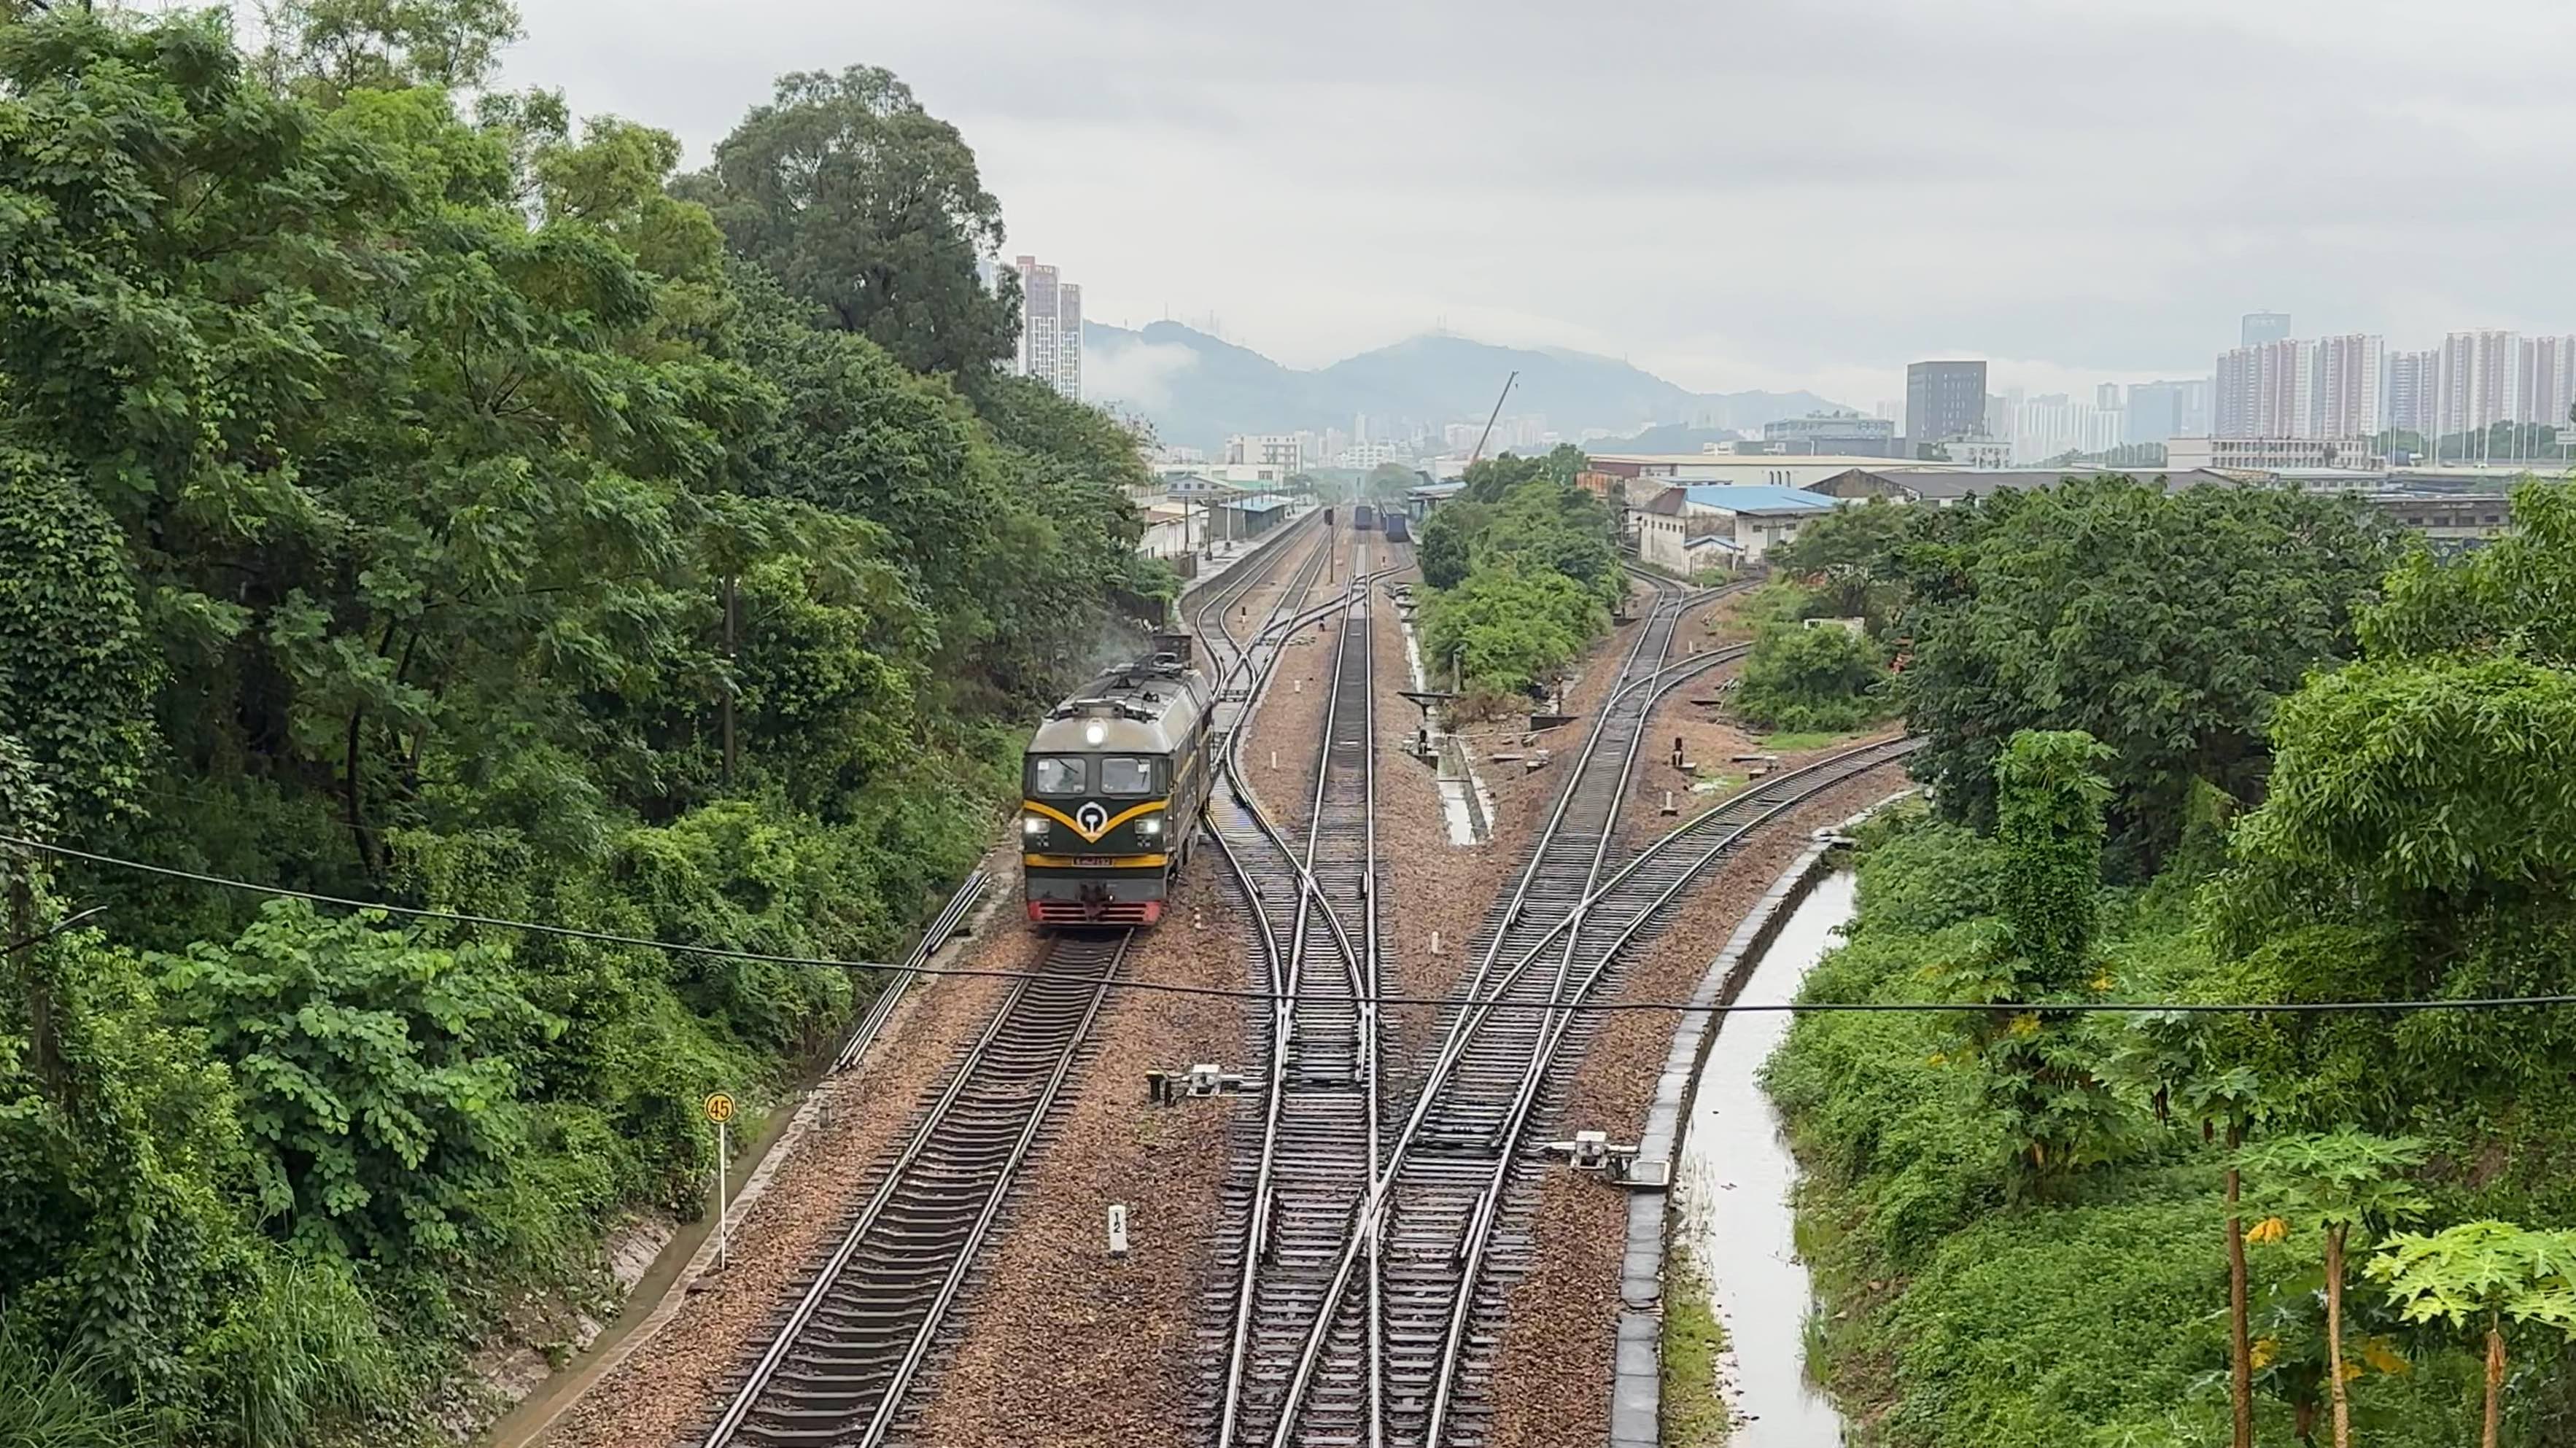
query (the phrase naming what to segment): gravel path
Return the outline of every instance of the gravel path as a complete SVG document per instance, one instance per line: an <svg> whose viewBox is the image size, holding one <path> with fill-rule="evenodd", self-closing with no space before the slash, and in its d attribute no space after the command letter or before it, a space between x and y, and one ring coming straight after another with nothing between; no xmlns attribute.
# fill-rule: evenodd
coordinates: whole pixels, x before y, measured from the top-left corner
<svg viewBox="0 0 2576 1448"><path fill-rule="evenodd" d="M1388 985L1400 995L1433 998L1453 989L1470 962L1466 943L1517 858L1509 843L1452 844L1433 764L1403 754L1402 745L1421 721L1422 710L1400 692L1412 687L1398 611L1389 603L1378 610L1380 756L1377 825L1385 899L1382 946L1389 956ZM1383 1013L1390 1086L1407 1092L1418 1077L1407 1067L1429 1042L1437 1011L1427 1007L1391 1007Z"/></svg>
<svg viewBox="0 0 2576 1448"><path fill-rule="evenodd" d="M1006 1225L958 1319L966 1337L933 1378L913 1441L928 1446L1008 1444L1016 1448L1183 1448L1200 1289L1213 1262L1215 1205L1224 1170L1228 1122L1239 1097L1153 1108L1145 1102L1144 1072L1211 1060L1234 1070L1248 1065L1242 1003L1222 998L1122 990L1114 995L1064 1114L1016 1194ZM1205 847L1184 869L1173 918L1140 938L1129 967L1135 979L1219 987L1244 984L1239 934L1215 887L1216 851ZM1123 1261L1107 1256L1105 1213L1113 1202L1128 1206L1131 1251Z"/></svg>
<svg viewBox="0 0 2576 1448"><path fill-rule="evenodd" d="M1266 813L1290 836L1307 820L1315 779L1317 741L1322 737L1335 653L1345 621L1337 614L1299 631L1281 651L1270 685L1246 731L1242 758L1250 786ZM1290 609L1291 613L1336 600L1342 594L1351 559L1351 537L1346 531L1336 535L1335 562Z"/></svg>
<svg viewBox="0 0 2576 1448"><path fill-rule="evenodd" d="M1509 1292L1494 1386L1493 1441L1502 1448L1559 1448L1606 1439L1621 1256L1625 1243L1626 1201L1623 1191L1563 1170L1550 1170L1543 1179L1533 1224L1537 1263ZM1628 1000L1685 1000L1741 920L1804 845L1810 832L1848 816L1903 785L1902 766L1891 765L1848 780L1763 830L1750 845L1689 895L1664 932L1627 968L1618 998ZM1636 1141L1670 1041L1674 1012L1622 1012L1604 1017L1573 1080L1559 1130L1604 1129L1615 1142Z"/></svg>
<svg viewBox="0 0 2576 1448"><path fill-rule="evenodd" d="M1003 995L1005 981L951 977L926 980L900 1006L859 1068L821 1083L818 1121L780 1165L769 1189L735 1224L730 1267L687 1287L686 1301L661 1331L600 1378L541 1441L550 1448L669 1448L719 1410L727 1381L768 1339L771 1322L863 1203L873 1168L892 1152L916 1107L932 1092ZM1026 970L1039 964L1041 946L1005 898L976 939L950 963L982 969ZM1016 869L1004 853L999 858L996 889L1016 891Z"/></svg>

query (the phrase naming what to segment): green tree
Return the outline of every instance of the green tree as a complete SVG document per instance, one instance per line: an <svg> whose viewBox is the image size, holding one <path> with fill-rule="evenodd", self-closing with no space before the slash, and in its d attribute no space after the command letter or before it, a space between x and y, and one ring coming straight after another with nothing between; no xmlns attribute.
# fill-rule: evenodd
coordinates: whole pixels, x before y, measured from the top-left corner
<svg viewBox="0 0 2576 1448"><path fill-rule="evenodd" d="M60 458L36 455L0 444L0 721L27 752L39 782L56 806L69 807L77 827L93 831L107 818L133 809L158 742L149 705L161 674L147 641L122 536L111 516L70 477Z"/></svg>
<svg viewBox="0 0 2576 1448"><path fill-rule="evenodd" d="M2084 1037L2082 1020L2046 1010L2044 1003L2079 1000L2091 993L2107 782L2094 770L2107 751L2081 731L2024 732L2016 735L1996 763L2001 929L1953 986L1996 1005L1972 1018L1971 1047L1985 1063L1987 1100L2012 1133L2011 1153L2025 1185L2048 1189L2079 1168L2110 1158L2123 1127L2117 1103L2096 1067L2106 1058Z"/></svg>
<svg viewBox="0 0 2576 1448"><path fill-rule="evenodd" d="M1921 510L1880 498L1842 506L1801 527L1796 537L1770 551L1769 560L1782 576L1798 580L1817 591L1819 615L1866 618L1874 635L1884 635L1902 598L1903 574L1897 551L1910 540Z"/></svg>
<svg viewBox="0 0 2576 1448"><path fill-rule="evenodd" d="M1499 692L1524 693L1559 673L1576 658L1585 643L1607 626L1599 600L1575 581L1559 574L1505 566L1481 570L1431 600L1424 613L1425 649L1434 660L1459 659L1468 682Z"/></svg>
<svg viewBox="0 0 2576 1448"><path fill-rule="evenodd" d="M2274 706L2316 662L2351 653L2355 612L2387 560L2378 531L2353 503L2263 489L2195 488L2173 495L2125 479L2073 481L2051 489L2000 495L1955 518L1924 518L1924 542L1901 547L1913 594L1896 633L1912 642L1896 686L1910 725L1929 740L1912 767L1946 809L1975 824L1993 818L1992 759L2017 729L2083 729L2110 747L2111 833L2116 871L2126 878L2148 874L2181 836L2195 779L2243 800L2258 799L2271 763L2266 732Z"/></svg>
<svg viewBox="0 0 2576 1448"><path fill-rule="evenodd" d="M2368 1247L2373 1237L2424 1213L2428 1202L2406 1174L2422 1165L2427 1152L2423 1141L2410 1137L2384 1138L2346 1125L2329 1132L2271 1137L2242 1150L2233 1164L2250 1186L2256 1209L2267 1213L2266 1230L2288 1225L2323 1233L2325 1261L2327 1378L2336 1448L2351 1448L2350 1406L2344 1354L2344 1307L2348 1254L2354 1246Z"/></svg>
<svg viewBox="0 0 2576 1448"><path fill-rule="evenodd" d="M261 11L271 41L259 64L272 83L284 87L302 84L333 97L361 88L396 89L417 85L456 90L477 88L497 70L501 51L521 35L519 12L508 0L272 0Z"/></svg>
<svg viewBox="0 0 2576 1448"><path fill-rule="evenodd" d="M1625 595L1627 584L1615 549L1612 518L1596 497L1574 486L1543 476L1513 487L1481 520L1482 526L1471 547L1477 567L1512 567L1557 573L1580 583L1597 594L1608 607Z"/></svg>
<svg viewBox="0 0 2576 1448"><path fill-rule="evenodd" d="M2507 1367L2506 1321L2552 1327L2565 1336L2576 1336L2576 1232L2527 1230L2507 1222L2488 1220L2460 1224L2430 1235L2402 1233L2393 1237L2367 1267L2412 1322L2440 1321L2481 1334L2484 1350L2482 1448L2498 1448L2502 1393Z"/></svg>
<svg viewBox="0 0 2576 1448"><path fill-rule="evenodd" d="M2158 1122L2179 1122L2197 1129L2203 1140L2218 1139L2230 1155L2222 1181L2227 1214L2224 1224L2229 1276L2229 1339L2232 1435L2233 1448L2252 1448L2254 1376L2251 1319L2251 1287L2242 1210L2243 1174L2236 1156L2249 1130L2271 1110L2258 1072L2232 1061L2204 1015L2167 1011L2140 1016L2109 1067L2111 1073L2144 1090Z"/></svg>
<svg viewBox="0 0 2576 1448"><path fill-rule="evenodd" d="M2413 559L2392 574L2387 605L2364 616L2365 659L2317 678L2279 707L2270 797L2241 823L2232 842L2235 866L2212 890L2214 936L2247 998L2292 1000L2550 994L2571 988L2576 947L2576 781L2554 762L2576 752L2576 672L2565 665L2565 626L2550 579L2576 577L2576 530L2569 529L2566 484L2528 489L2515 506L2535 527L2483 556L2445 567ZM2275 1022L2242 1031L2242 1049L2274 1079L2299 1082L2307 1113L2321 1119L2386 1120L2396 1099L2513 1100L2576 1053L2576 1033L2554 1012L2537 1011L2503 1029L2494 1016Z"/></svg>
<svg viewBox="0 0 2576 1448"><path fill-rule="evenodd" d="M1015 275L998 292L985 290L976 270L979 259L997 252L1003 239L999 206L980 181L972 152L953 126L928 114L903 82L879 67L853 66L839 73L799 72L780 77L772 103L755 108L716 148L711 168L684 181L680 193L708 205L734 249L776 275L792 294L822 308L837 327L869 337L914 371L951 373L972 387L1015 348L1019 305Z"/></svg>
<svg viewBox="0 0 2576 1448"><path fill-rule="evenodd" d="M1473 543L1487 521L1488 505L1465 500L1461 495L1432 508L1417 534L1417 559L1426 584L1434 590L1453 589L1466 579L1471 569Z"/></svg>
<svg viewBox="0 0 2576 1448"><path fill-rule="evenodd" d="M1862 727L1884 712L1879 695L1886 676L1876 648L1864 637L1835 626L1808 628L1801 622L1773 623L1762 626L1740 672L1733 708L1746 720L1763 728L1836 732Z"/></svg>
<svg viewBox="0 0 2576 1448"><path fill-rule="evenodd" d="M165 989L241 1083L261 1209L297 1238L342 1252L393 1257L454 1254L467 1248L472 1197L494 1185L519 1141L510 1048L529 1035L557 1028L510 988L504 951L484 946L432 948L412 932L377 928L382 916L321 920L301 901L282 900L229 947L202 943L165 963Z"/></svg>

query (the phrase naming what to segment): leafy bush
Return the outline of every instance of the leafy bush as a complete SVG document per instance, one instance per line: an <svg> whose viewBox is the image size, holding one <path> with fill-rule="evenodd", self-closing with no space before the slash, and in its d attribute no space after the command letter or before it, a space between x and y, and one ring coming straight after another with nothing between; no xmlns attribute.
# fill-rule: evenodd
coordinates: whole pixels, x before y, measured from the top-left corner
<svg viewBox="0 0 2576 1448"><path fill-rule="evenodd" d="M1466 680L1498 691L1524 692L1573 663L1587 642L1607 627L1606 611L1595 595L1563 575L1506 565L1477 570L1456 588L1434 595L1423 612L1423 644L1431 659L1459 659Z"/></svg>
<svg viewBox="0 0 2576 1448"><path fill-rule="evenodd" d="M476 1191L493 1183L522 1144L511 1050L555 1026L511 987L506 950L490 945L434 948L415 929L381 929L382 915L325 920L301 900L278 900L231 946L201 943L166 963L164 983L180 1016L199 1028L239 1082L261 1213L311 1245L372 1256L453 1256L467 1247L463 1210Z"/></svg>
<svg viewBox="0 0 2576 1448"><path fill-rule="evenodd" d="M1813 627L1777 623L1764 625L1745 660L1734 696L1734 710L1749 722L1763 729L1840 732L1862 728L1888 712L1880 689L1887 675L1877 649L1866 639L1837 626Z"/></svg>

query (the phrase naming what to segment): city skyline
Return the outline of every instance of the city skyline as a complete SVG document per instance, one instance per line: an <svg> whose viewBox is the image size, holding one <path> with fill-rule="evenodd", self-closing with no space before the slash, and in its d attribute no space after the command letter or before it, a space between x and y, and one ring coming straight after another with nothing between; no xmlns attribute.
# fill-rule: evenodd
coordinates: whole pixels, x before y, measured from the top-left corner
<svg viewBox="0 0 2576 1448"><path fill-rule="evenodd" d="M2547 264L2576 204L2527 181L2556 167L2554 114L2576 108L2553 61L2576 16L2537 4L2473 0L2456 25L2424 28L2393 4L2203 0L2075 10L2036 26L2011 8L1901 6L1882 0L1737 13L1664 3L1639 20L1659 36L1650 48L1603 48L1586 14L1513 0L1481 28L1336 0L1297 14L1219 6L1183 26L1130 0L1011 0L969 35L935 7L679 0L643 27L598 0L532 0L500 85L560 84L577 114L617 114L677 133L693 166L787 71L887 66L974 148L983 184L1003 205L1008 253L1038 252L1083 281L1090 315L1132 321L1220 312L1234 334L1291 365L1312 366L1439 325L1508 345L1553 345L1626 357L1697 392L1791 385L1868 406L1921 357L1979 356L2035 389L2085 394L2101 381L2198 375L2251 310L2279 310L2420 348L2459 328L2557 332L2576 315L2576 279ZM2448 198L2355 245L2320 245L2316 228L2363 196ZM1832 66L1727 65L1737 122L1705 114L1707 56L1833 55ZM2157 77L2153 113L2098 106L2105 71ZM2295 89L2246 82L2321 68L2337 77L2331 119ZM1140 215L1205 197L1215 227L1139 225ZM1675 248L1706 253L1719 287L1675 287ZM1617 107L1531 107L1528 94L1617 94ZM1344 87L1402 76L1365 111L1338 102ZM1584 225L1498 225L1571 201ZM1228 224L1247 179L1262 186L1258 225ZM1854 187L1867 187L1872 221L1846 225Z"/></svg>

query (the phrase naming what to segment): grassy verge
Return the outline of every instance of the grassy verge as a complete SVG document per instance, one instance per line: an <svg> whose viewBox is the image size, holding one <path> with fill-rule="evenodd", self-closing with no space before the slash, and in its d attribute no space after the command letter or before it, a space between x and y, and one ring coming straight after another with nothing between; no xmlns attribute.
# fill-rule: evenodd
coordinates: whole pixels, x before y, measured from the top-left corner
<svg viewBox="0 0 2576 1448"><path fill-rule="evenodd" d="M1857 737L1856 733L1783 731L1767 735L1761 741L1761 748L1771 753L1795 753L1827 748Z"/></svg>
<svg viewBox="0 0 2576 1448"><path fill-rule="evenodd" d="M1720 1392L1719 1362L1726 1345L1724 1330L1716 1316L1706 1280L1687 1249L1675 1248L1668 1255L1665 1278L1661 1382L1661 1439L1666 1448L1716 1448L1728 1441L1732 1415Z"/></svg>

